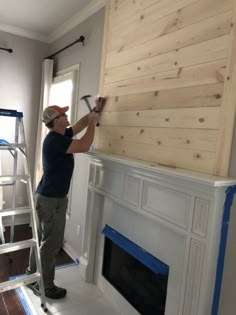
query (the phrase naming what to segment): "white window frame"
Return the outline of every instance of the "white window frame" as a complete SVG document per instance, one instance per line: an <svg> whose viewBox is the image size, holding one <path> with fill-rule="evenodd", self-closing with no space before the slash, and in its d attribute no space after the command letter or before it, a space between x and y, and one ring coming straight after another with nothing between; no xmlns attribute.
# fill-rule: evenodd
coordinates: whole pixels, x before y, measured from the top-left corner
<svg viewBox="0 0 236 315"><path fill-rule="evenodd" d="M52 84L57 83L65 79L68 75L72 76L73 86L72 95L72 99L71 104L72 102L71 112L71 116L69 119L71 125L73 125L77 120L78 109L78 105L79 93L78 94L79 86L79 76L80 64L78 64L56 72L53 78ZM71 212L72 189L73 185L73 175L72 177L70 187L68 194L68 200L67 215L67 219L69 219Z"/></svg>

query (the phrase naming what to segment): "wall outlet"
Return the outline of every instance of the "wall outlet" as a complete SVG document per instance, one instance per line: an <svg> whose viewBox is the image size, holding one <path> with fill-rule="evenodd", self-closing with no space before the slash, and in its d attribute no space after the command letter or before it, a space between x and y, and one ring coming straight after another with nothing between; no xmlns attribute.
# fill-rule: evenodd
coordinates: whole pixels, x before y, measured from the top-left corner
<svg viewBox="0 0 236 315"><path fill-rule="evenodd" d="M23 205L24 201L24 200L23 196L18 196L18 200L16 201L18 201L18 205Z"/></svg>
<svg viewBox="0 0 236 315"><path fill-rule="evenodd" d="M76 231L78 237L80 234L80 225L77 225L77 228Z"/></svg>

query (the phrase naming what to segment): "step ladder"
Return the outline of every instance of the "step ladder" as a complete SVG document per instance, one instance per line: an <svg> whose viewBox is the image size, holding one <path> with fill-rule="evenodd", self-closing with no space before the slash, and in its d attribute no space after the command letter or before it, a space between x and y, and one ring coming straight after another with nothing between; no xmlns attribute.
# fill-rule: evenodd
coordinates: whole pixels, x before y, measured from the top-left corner
<svg viewBox="0 0 236 315"><path fill-rule="evenodd" d="M9 175L0 174L0 190L7 186L10 186L12 194L11 208L7 209L0 209L0 233L1 239L0 254L7 254L11 252L29 248L33 250L35 255L37 268L37 272L29 275L27 274L16 278L15 280L11 280L0 283L0 293L37 282L39 286L39 293L41 301L41 306L45 313L47 312L42 273L39 245L37 232L36 213L34 203L31 180L28 163L24 129L23 122L23 113L15 110L0 109L0 119L10 119L12 124L12 119L15 119L14 126L15 131L14 136L14 143L7 142L5 139L0 139L0 151L8 151L13 159L13 172ZM14 242L15 216L29 213L32 232L32 239ZM25 207L18 207L16 198L17 188L17 184L26 185L28 201L28 205ZM10 243L5 242L3 230L2 217L10 217L11 224L10 227ZM23 162L22 168L24 168L24 174L18 174L18 162L20 154L22 156ZM1 159L3 169L4 159ZM0 121L0 126L2 125Z"/></svg>

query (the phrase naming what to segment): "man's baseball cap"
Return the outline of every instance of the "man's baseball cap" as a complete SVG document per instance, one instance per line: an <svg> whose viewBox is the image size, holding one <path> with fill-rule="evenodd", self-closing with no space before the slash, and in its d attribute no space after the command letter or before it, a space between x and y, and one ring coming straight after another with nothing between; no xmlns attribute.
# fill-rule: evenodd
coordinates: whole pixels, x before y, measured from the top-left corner
<svg viewBox="0 0 236 315"><path fill-rule="evenodd" d="M62 107L55 105L51 105L53 106L48 106L48 107L44 109L43 114L43 119L42 119L46 126L48 124L57 117L63 114L68 111L69 107L70 106Z"/></svg>

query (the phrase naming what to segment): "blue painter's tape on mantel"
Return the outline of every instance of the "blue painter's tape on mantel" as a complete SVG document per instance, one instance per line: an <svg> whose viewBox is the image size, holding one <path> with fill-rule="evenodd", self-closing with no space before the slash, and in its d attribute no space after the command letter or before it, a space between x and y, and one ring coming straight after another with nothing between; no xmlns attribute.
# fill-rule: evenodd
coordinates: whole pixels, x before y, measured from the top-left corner
<svg viewBox="0 0 236 315"><path fill-rule="evenodd" d="M157 258L152 255L124 236L109 226L107 224L102 231L102 235L103 234L112 241L118 246L135 258L144 265L153 271L154 273L164 275L168 275L169 271L169 266L164 263Z"/></svg>
<svg viewBox="0 0 236 315"><path fill-rule="evenodd" d="M221 236L217 266L216 277L214 294L212 306L211 315L217 315L219 306L220 297L222 282L223 275L224 263L226 248L228 232L228 228L230 216L230 213L233 201L234 196L236 192L236 186L232 186L227 188L226 192L226 196L224 204L223 217L221 229Z"/></svg>

